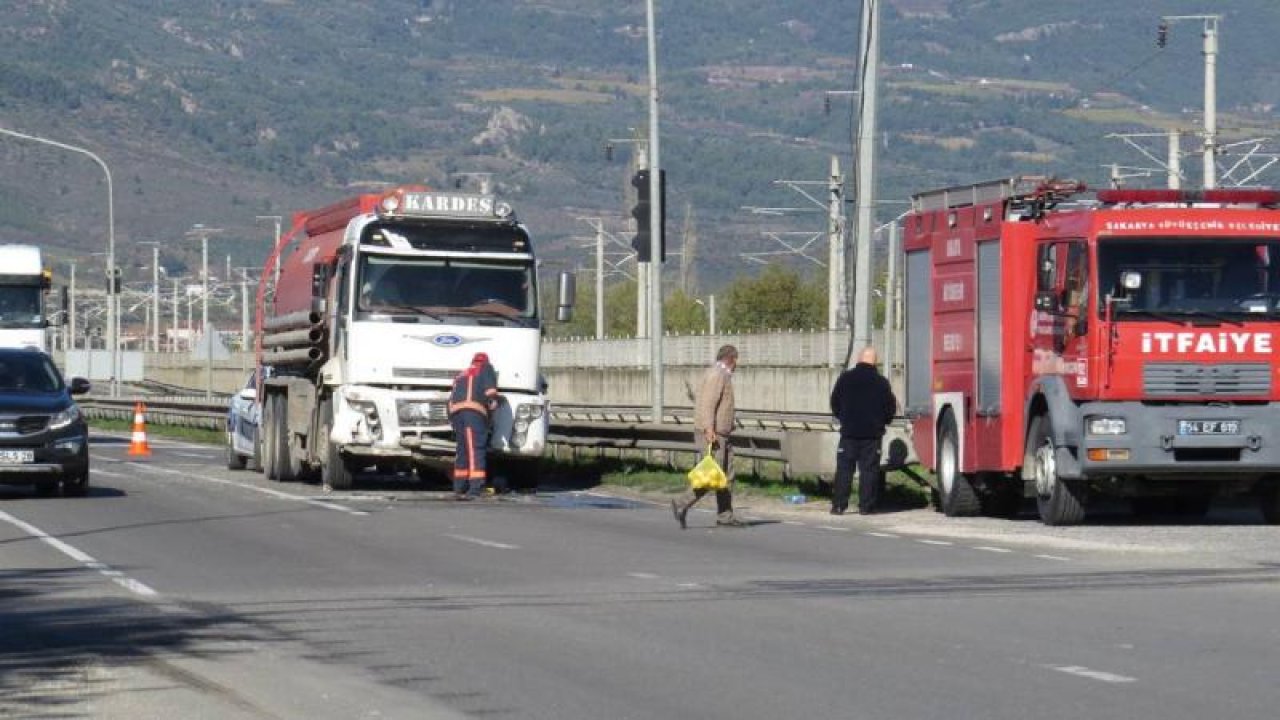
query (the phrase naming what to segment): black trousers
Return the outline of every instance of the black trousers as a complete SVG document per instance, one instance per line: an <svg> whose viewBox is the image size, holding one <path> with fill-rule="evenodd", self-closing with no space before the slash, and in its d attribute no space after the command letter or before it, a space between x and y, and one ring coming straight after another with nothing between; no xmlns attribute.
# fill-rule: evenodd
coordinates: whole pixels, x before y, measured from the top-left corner
<svg viewBox="0 0 1280 720"><path fill-rule="evenodd" d="M839 442L833 493L833 506L842 510L847 508L851 493L852 477L856 467L859 478L859 510L863 512L875 511L879 502L882 486L880 467L881 438L850 438L842 437Z"/></svg>

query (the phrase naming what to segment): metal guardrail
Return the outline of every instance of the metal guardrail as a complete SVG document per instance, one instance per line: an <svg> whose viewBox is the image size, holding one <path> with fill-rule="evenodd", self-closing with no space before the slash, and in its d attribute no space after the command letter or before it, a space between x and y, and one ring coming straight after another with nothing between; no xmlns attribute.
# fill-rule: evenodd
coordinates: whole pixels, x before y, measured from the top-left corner
<svg viewBox="0 0 1280 720"><path fill-rule="evenodd" d="M664 413L663 423L648 423L649 412L642 408L552 405L549 444L575 449L602 451L655 451L669 453L696 453L692 434L692 408L675 408ZM163 424L219 430L225 428L228 397L211 402L202 397L137 396L126 398L90 397L78 401L87 417L131 420L137 403L144 403L148 421ZM754 460L785 460L785 437L788 430L831 430L830 420L804 414L741 412L738 417L741 430L732 436L735 453L741 457Z"/></svg>

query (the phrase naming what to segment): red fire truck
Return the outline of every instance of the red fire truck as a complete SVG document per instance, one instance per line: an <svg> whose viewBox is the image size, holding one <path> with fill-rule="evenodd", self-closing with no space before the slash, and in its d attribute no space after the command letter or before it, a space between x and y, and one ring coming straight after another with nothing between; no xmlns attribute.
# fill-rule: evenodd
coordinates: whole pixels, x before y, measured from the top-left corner
<svg viewBox="0 0 1280 720"><path fill-rule="evenodd" d="M1042 522L1053 526L1080 523L1092 499L1107 496L1130 499L1135 512L1203 515L1214 497L1253 492L1268 523L1280 523L1280 369L1276 352L1280 327L1280 191L1251 189L1189 191L1112 189L1090 193L1076 182L1015 178L917 194L904 226L906 322L905 403L919 456L934 465L939 508L948 515L1013 514L1025 498L1035 497Z"/></svg>

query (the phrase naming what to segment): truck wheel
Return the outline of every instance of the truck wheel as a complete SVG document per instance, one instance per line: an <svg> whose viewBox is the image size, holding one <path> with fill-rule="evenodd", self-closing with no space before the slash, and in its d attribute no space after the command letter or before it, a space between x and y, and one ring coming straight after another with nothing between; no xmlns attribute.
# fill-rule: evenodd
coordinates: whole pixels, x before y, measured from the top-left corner
<svg viewBox="0 0 1280 720"><path fill-rule="evenodd" d="M284 395L277 395L275 399L276 405L276 411L274 415L277 472L279 480L283 482L291 482L297 480L301 469L300 459L294 456L298 454L293 451L288 416L288 397Z"/></svg>
<svg viewBox="0 0 1280 720"><path fill-rule="evenodd" d="M333 422L333 407L331 398L327 398L322 402L321 417L325 419L321 429L321 437L317 438L317 442L323 443L324 451L324 462L321 473L322 484L326 487L333 490L347 490L353 486L354 474L346 459L342 457L339 447L330 441L329 437Z"/></svg>
<svg viewBox="0 0 1280 720"><path fill-rule="evenodd" d="M958 434L953 413L946 410L939 425L937 444L937 459L936 463L938 491L941 510L947 517L966 517L979 515L981 509L981 505L970 479L960 472Z"/></svg>
<svg viewBox="0 0 1280 720"><path fill-rule="evenodd" d="M259 428L260 437L259 444L262 454L262 469L264 474L268 479L273 481L277 480L277 462L275 432L275 395L268 395L263 399Z"/></svg>
<svg viewBox="0 0 1280 720"><path fill-rule="evenodd" d="M1261 488L1258 495L1259 505L1265 524L1275 525L1280 524L1280 482L1273 482Z"/></svg>
<svg viewBox="0 0 1280 720"><path fill-rule="evenodd" d="M1029 432L1025 456L1030 458L1037 496L1037 506L1042 523L1052 526L1073 525L1081 522L1085 515L1084 506L1076 490L1057 476L1056 470L1055 447L1053 442L1050 419L1047 415L1040 415L1033 420Z"/></svg>

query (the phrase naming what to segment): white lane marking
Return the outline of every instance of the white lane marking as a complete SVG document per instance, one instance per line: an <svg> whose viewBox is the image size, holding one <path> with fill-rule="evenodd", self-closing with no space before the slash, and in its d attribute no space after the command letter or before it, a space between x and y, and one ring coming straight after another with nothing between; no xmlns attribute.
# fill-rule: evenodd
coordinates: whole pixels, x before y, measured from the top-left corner
<svg viewBox="0 0 1280 720"><path fill-rule="evenodd" d="M1053 560L1058 561L1069 562L1071 558L1047 554L1035 554L1034 557L1042 559Z"/></svg>
<svg viewBox="0 0 1280 720"><path fill-rule="evenodd" d="M187 452L176 451L171 454L179 456L199 459L204 460L209 460L211 456L211 453L203 453L203 454Z"/></svg>
<svg viewBox="0 0 1280 720"><path fill-rule="evenodd" d="M1013 552L1011 549L999 547L987 546L973 546L973 549L983 551L997 553L1009 553Z"/></svg>
<svg viewBox="0 0 1280 720"><path fill-rule="evenodd" d="M326 502L309 497L251 485L214 477L153 466L135 462L127 463L145 472L160 473L180 476L186 478L193 478L217 484L231 486L254 491L284 500L304 502L311 505L356 516L368 516L368 512L353 509L334 503Z"/></svg>
<svg viewBox="0 0 1280 720"><path fill-rule="evenodd" d="M896 534L891 533L879 532L865 532L864 534L868 536L876 537L881 538L898 538L901 536Z"/></svg>
<svg viewBox="0 0 1280 720"><path fill-rule="evenodd" d="M948 541L926 539L921 539L916 541L923 544L939 546L951 546L955 543Z"/></svg>
<svg viewBox="0 0 1280 720"><path fill-rule="evenodd" d="M852 529L846 527L842 527L826 525L818 525L817 528L819 529L836 531L843 532L848 532Z"/></svg>
<svg viewBox="0 0 1280 720"><path fill-rule="evenodd" d="M802 526L806 524L799 521L789 520L785 520L781 522L786 525Z"/></svg>
<svg viewBox="0 0 1280 720"><path fill-rule="evenodd" d="M700 583L693 582L677 583L677 587L690 589L703 587Z"/></svg>
<svg viewBox="0 0 1280 720"><path fill-rule="evenodd" d="M159 593L145 584L132 579L62 540L51 535L36 527L0 510L0 519L5 521L54 548L87 568L96 571L127 590L141 596L150 598L157 597Z"/></svg>
<svg viewBox="0 0 1280 720"><path fill-rule="evenodd" d="M510 544L486 540L469 536L452 534L445 534L445 536L453 539L478 545L500 549L519 549L519 546Z"/></svg>
<svg viewBox="0 0 1280 720"><path fill-rule="evenodd" d="M1056 666L1050 665L1045 666L1053 670L1080 677L1116 684L1120 684L1136 682L1138 678L1101 671L1095 670L1082 666Z"/></svg>
<svg viewBox="0 0 1280 720"><path fill-rule="evenodd" d="M657 579L659 576L655 574L643 572L629 572L627 576L638 579Z"/></svg>
<svg viewBox="0 0 1280 720"><path fill-rule="evenodd" d="M108 477L119 478L128 477L124 474L95 468L90 471L94 475L100 475Z"/></svg>

